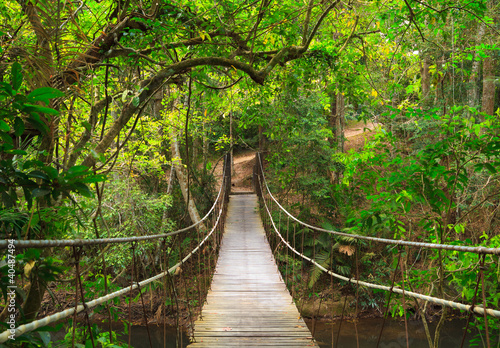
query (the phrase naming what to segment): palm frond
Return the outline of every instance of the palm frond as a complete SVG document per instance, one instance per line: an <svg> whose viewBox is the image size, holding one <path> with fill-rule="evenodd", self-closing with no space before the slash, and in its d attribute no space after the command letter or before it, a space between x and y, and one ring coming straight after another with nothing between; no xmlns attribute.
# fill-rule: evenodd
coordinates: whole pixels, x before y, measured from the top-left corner
<svg viewBox="0 0 500 348"><path fill-rule="evenodd" d="M331 263L331 253L326 251L324 251L317 254L314 260L320 265L325 268L328 269ZM309 285L308 283L309 288L313 288L312 287L317 281L323 272L320 268L313 264L309 279Z"/></svg>

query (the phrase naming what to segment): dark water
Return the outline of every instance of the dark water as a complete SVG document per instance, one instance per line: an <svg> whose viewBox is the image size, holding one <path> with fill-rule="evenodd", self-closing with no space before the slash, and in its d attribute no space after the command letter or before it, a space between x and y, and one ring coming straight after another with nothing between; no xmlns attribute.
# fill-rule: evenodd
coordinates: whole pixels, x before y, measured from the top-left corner
<svg viewBox="0 0 500 348"><path fill-rule="evenodd" d="M387 320L385 324L379 348L407 348L405 325L404 321ZM360 319L357 324L358 339L360 348L375 348L382 325L382 319ZM465 322L454 320L445 323L444 327L441 332L440 347L445 348L455 348L460 347L465 325ZM333 330L333 341L336 342L340 322L330 323L316 322L314 337L321 348L332 347L332 328ZM422 321L408 321L409 347L414 348L429 348ZM336 348L346 348L357 347L356 331L354 323L344 321L341 326L341 331ZM436 323L430 323L429 326L433 336ZM463 347L469 347L468 340L473 337L469 334ZM311 330L312 328L312 322L306 322Z"/></svg>
<svg viewBox="0 0 500 348"><path fill-rule="evenodd" d="M352 322L344 321L341 325L341 332L335 348L356 348L358 339L360 348L375 348L382 324L382 319L360 319L357 324L357 336L355 327ZM166 341L164 346L164 333L163 326L149 325L152 348L167 348L186 347L189 343L189 337L185 332L181 332L179 336L175 327L168 327L165 333ZM379 348L407 348L404 321L386 320L381 341ZM462 339L465 322L458 320L446 322L441 333L440 348L459 348ZM332 340L336 342L340 321L333 322L335 323L315 322L314 337L321 348L332 347ZM414 348L429 348L425 332L421 321L408 321L409 347ZM146 327L140 326L133 326L132 330L131 345L135 348L150 348L149 338ZM123 325L117 324L114 328L116 332L123 332ZM128 335L123 334L119 337L122 342L128 342ZM52 340L60 339L65 335L60 331ZM433 335L436 323L430 323L430 329ZM464 347L470 347L468 341L472 336L468 335ZM305 321L312 332L312 321ZM102 327L103 332L106 327Z"/></svg>
<svg viewBox="0 0 500 348"><path fill-rule="evenodd" d="M379 348L407 348L404 322L388 320L385 324L381 341ZM357 322L357 327L359 343L359 348L375 348L382 324L382 319L362 319ZM454 320L445 323L443 330L441 331L440 348L455 348L459 347L462 339L465 322ZM334 344L336 339L339 326L339 321L333 323L315 322L315 333L314 337L321 348L332 347L332 327L334 334ZM421 321L408 321L409 347L414 348L427 348L429 347L423 326ZM355 327L353 323L344 321L342 324L338 344L334 348L348 348L357 347ZM150 348L145 327L133 327L133 334L132 345L136 348ZM154 326L150 328L154 348L159 348L163 347L163 328ZM175 347L175 339L176 333L175 328L172 328L166 333L170 335L167 341L167 347ZM189 339L185 334L183 337L183 348L189 343ZM430 323L430 329L433 335L436 323ZM463 347L470 347L467 340L473 337L469 334ZM312 321L307 321L308 328L312 330Z"/></svg>
<svg viewBox="0 0 500 348"><path fill-rule="evenodd" d="M155 348L169 348L186 347L189 343L189 337L184 331L177 332L176 328L167 326L165 332L162 326L150 325L149 328L150 335L149 335L145 326L132 326L131 331L131 346L135 348L150 348L151 346ZM128 334L124 334L124 325L121 323L113 323L113 330L117 335L120 342L122 342L121 346L126 347L128 343ZM55 343L54 347L67 347L67 343L61 342L66 334L67 330L71 330L71 328L67 328L52 334L51 340ZM99 328L101 332L106 332L109 327L105 324L98 324ZM151 344L150 346L149 336L151 337ZM98 343L96 346L100 346Z"/></svg>
<svg viewBox="0 0 500 348"><path fill-rule="evenodd" d="M188 335L184 332L180 332L180 339L177 338L177 330L173 327L167 327L166 334L166 345L164 345L164 333L163 326L150 326L149 329L150 331L152 347L155 348L161 348L165 347L168 348L185 347L190 343ZM147 332L146 327L141 327L137 326L132 328L131 345L135 348L150 348L149 338ZM179 339L179 345L176 344ZM127 343L129 338L126 338Z"/></svg>

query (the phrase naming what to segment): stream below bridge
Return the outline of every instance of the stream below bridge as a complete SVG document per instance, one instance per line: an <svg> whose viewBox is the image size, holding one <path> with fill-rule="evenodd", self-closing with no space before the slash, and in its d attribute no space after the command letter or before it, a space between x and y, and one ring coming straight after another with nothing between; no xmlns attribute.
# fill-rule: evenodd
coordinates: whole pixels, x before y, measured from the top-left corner
<svg viewBox="0 0 500 348"><path fill-rule="evenodd" d="M379 348L406 348L405 326L403 321L387 320ZM359 348L375 348L382 323L382 318L374 319L360 319L357 325ZM441 333L440 348L456 348L460 346L466 321L456 320L445 322L444 328ZM336 340L340 321L332 323L322 322L315 322L315 339L321 348L332 347L332 340ZM429 348L421 321L408 321L409 343L410 348ZM338 345L333 345L337 348L348 348L357 347L355 325L351 322L345 320L342 324ZM132 329L132 339L131 343L134 348L150 348L146 327L135 325ZM153 348L163 348L163 326L149 325ZM176 348L176 329L172 327L167 327L167 348ZM186 347L189 342L188 334L182 333L182 347ZM468 341L474 336L468 333L464 347L470 347ZM437 322L430 323L430 327L433 332ZM312 320L306 320L307 325L312 329ZM127 342L125 334L122 339Z"/></svg>

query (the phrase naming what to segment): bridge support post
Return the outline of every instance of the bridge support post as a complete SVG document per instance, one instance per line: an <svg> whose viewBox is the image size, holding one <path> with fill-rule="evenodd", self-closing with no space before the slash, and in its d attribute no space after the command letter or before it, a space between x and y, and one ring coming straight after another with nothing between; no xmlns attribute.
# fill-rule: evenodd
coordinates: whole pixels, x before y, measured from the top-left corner
<svg viewBox="0 0 500 348"><path fill-rule="evenodd" d="M224 190L225 201L228 202L230 193L231 193L231 165L232 161L231 157L231 153L227 153L224 158L224 173L223 184L225 185Z"/></svg>
<svg viewBox="0 0 500 348"><path fill-rule="evenodd" d="M262 191L261 187L262 175L261 167L262 169L262 154L258 151L255 156L255 162L253 174L253 183L254 189L259 199L262 199Z"/></svg>

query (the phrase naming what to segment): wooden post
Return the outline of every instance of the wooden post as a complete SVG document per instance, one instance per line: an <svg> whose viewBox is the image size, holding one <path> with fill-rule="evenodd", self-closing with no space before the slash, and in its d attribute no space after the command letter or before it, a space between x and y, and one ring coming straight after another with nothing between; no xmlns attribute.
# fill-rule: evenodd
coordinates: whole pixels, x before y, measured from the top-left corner
<svg viewBox="0 0 500 348"><path fill-rule="evenodd" d="M231 154L229 153L225 155L224 162L224 181L225 189L224 187L225 193L225 197L226 203L229 199L229 195L231 192L231 161L232 163Z"/></svg>

